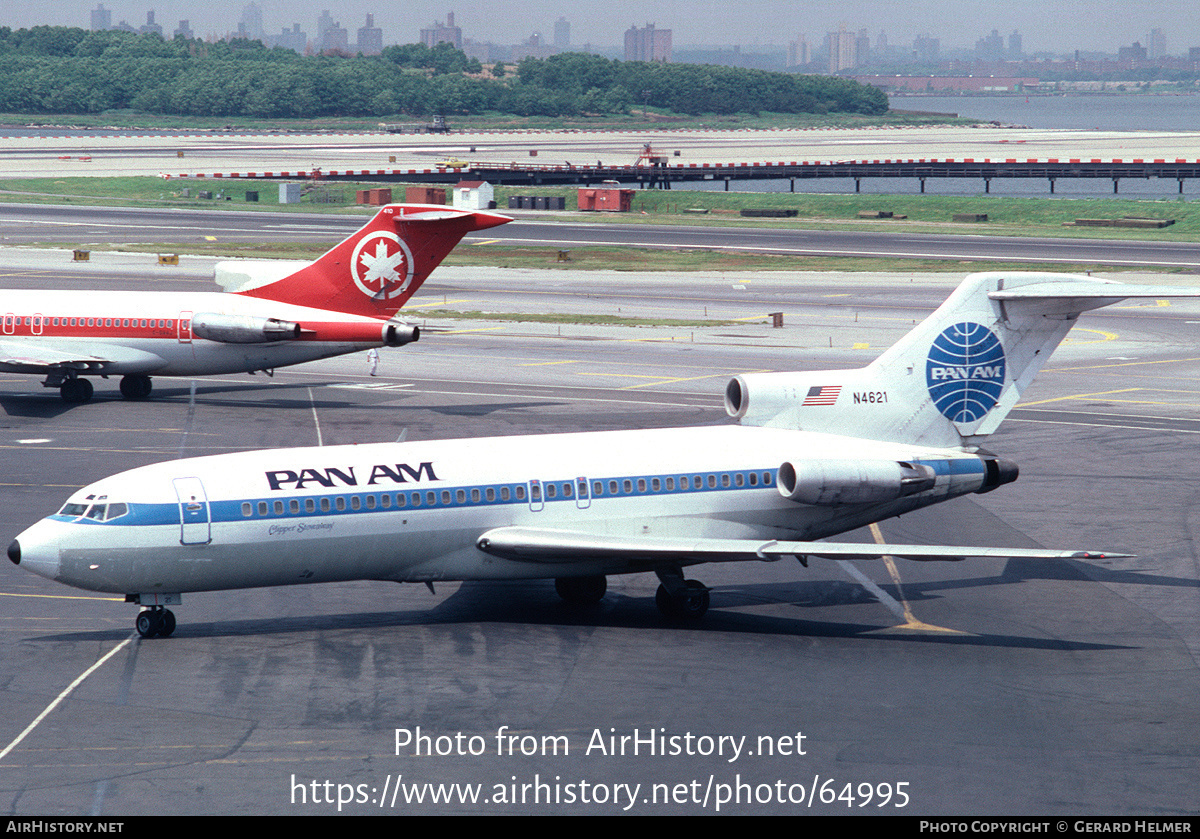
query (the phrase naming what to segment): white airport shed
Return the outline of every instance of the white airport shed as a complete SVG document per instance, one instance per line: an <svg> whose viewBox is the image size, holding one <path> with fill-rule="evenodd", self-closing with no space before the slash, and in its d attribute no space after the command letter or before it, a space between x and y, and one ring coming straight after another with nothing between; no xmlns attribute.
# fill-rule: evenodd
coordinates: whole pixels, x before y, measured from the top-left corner
<svg viewBox="0 0 1200 839"><path fill-rule="evenodd" d="M453 205L455 209L472 210L486 210L494 207L494 188L489 182L464 180L457 183L453 192Z"/></svg>

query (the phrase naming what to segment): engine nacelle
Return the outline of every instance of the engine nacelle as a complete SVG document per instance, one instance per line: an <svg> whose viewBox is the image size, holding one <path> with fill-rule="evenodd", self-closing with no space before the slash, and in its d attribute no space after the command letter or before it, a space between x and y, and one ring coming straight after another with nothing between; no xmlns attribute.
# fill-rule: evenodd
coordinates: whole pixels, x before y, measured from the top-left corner
<svg viewBox="0 0 1200 839"><path fill-rule="evenodd" d="M781 495L799 503L815 505L830 505L887 502L934 488L936 477L933 469L925 465L894 461L847 460L806 460L795 463L785 461L777 470L776 486Z"/></svg>
<svg viewBox="0 0 1200 839"><path fill-rule="evenodd" d="M299 338L301 333L301 324L270 318L212 313L201 313L193 315L191 322L191 331L194 336L216 342L245 344L268 343Z"/></svg>
<svg viewBox="0 0 1200 839"><path fill-rule="evenodd" d="M819 371L741 374L729 381L725 390L725 407L729 415L747 425L763 425L786 411L809 405L833 405L838 403L841 392L845 389L847 397L853 388L851 384L861 372L857 370Z"/></svg>
<svg viewBox="0 0 1200 839"><path fill-rule="evenodd" d="M420 330L418 326L406 324L388 323L383 329L383 341L385 346L396 347L418 341L420 336Z"/></svg>

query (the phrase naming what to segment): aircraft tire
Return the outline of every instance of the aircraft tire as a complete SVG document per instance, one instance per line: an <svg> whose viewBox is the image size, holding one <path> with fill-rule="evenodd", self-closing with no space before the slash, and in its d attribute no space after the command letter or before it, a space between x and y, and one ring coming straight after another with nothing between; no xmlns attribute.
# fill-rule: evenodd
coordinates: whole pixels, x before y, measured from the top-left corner
<svg viewBox="0 0 1200 839"><path fill-rule="evenodd" d="M60 394L64 401L71 403L83 403L89 401L93 394L94 390L91 382L83 378L74 378L65 380L60 387Z"/></svg>
<svg viewBox="0 0 1200 839"><path fill-rule="evenodd" d="M152 388L152 382L149 376L138 374L131 374L123 377L120 382L120 390L124 398L132 400L145 399L150 395Z"/></svg>
<svg viewBox="0 0 1200 839"><path fill-rule="evenodd" d="M170 636L174 631L176 627L176 618L170 610L164 609L161 613L160 627L157 636L165 638Z"/></svg>
<svg viewBox="0 0 1200 839"><path fill-rule="evenodd" d="M147 609L140 612L137 617L135 623L136 630L141 637L148 639L154 637L160 633L162 626L162 621L158 612L152 609Z"/></svg>
<svg viewBox="0 0 1200 839"><path fill-rule="evenodd" d="M607 588L607 581L604 575L556 578L555 587L558 594L566 602L576 604L593 604L599 602L605 595Z"/></svg>
<svg viewBox="0 0 1200 839"><path fill-rule="evenodd" d="M710 604L709 589L697 580L685 580L685 590L678 595L672 595L661 583L656 593L656 606L665 617L674 620L699 620L707 611Z"/></svg>

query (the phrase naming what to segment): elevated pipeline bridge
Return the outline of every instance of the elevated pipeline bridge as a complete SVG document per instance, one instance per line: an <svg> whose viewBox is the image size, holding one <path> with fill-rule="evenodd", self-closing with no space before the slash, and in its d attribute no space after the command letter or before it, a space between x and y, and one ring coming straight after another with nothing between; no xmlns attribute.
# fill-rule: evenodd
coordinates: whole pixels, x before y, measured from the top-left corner
<svg viewBox="0 0 1200 839"><path fill-rule="evenodd" d="M1186 180L1200 178L1200 160L1167 159L1035 159L977 160L968 158L959 160L947 159L866 160L769 162L654 165L594 165L471 162L466 168L445 167L264 172L162 173L164 178L236 178L362 180L420 183L455 183L465 180L486 181L495 185L524 186L559 185L598 185L608 181L648 188L670 189L672 184L700 181L724 182L727 191L731 182L745 180L791 180L793 192L797 180L825 178L854 179L857 193L863 180L873 178L909 178L919 181L923 193L927 179L950 178L982 180L987 193L992 180L1008 178L1045 179L1052 194L1059 179L1111 180L1114 194L1118 194L1120 181L1131 179L1175 179L1181 195Z"/></svg>

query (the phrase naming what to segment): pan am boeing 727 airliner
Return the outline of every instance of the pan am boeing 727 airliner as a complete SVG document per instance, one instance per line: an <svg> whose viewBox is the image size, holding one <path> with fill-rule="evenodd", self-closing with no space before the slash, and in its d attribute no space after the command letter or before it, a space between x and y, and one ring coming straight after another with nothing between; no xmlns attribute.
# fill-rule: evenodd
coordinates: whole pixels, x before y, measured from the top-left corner
<svg viewBox="0 0 1200 839"><path fill-rule="evenodd" d="M419 328L391 319L465 234L511 221L507 216L428 205L390 205L381 209L367 225L309 265L295 266L280 278L280 263L247 261L219 263L217 281L240 286L236 292L46 291L5 291L0 312L0 371L46 375L43 386L56 387L67 402L86 402L94 391L88 376L121 375L121 395L131 399L146 398L151 392L151 376L197 376L266 370L382 346L399 346L419 339Z"/></svg>
<svg viewBox="0 0 1200 839"><path fill-rule="evenodd" d="M867 524L966 494L988 492L1017 479L1017 466L981 448L1082 312L1132 297L1200 294L1057 274L988 273L969 276L940 308L869 366L855 370L738 375L726 386L726 408L739 425L282 449L184 459L129 470L78 490L59 511L22 532L7 550L11 560L36 574L87 590L122 594L142 607L135 624L142 637L171 635L176 619L165 606L179 603L183 592L354 580L413 582L554 578L560 595L570 601L596 601L605 594L606 575L651 571L660 578L657 607L671 619L698 619L709 607L709 589L683 574L686 566L718 561L897 556L914 560L948 560L976 556L1041 558L1102 557L1078 551L855 543L819 541Z"/></svg>

